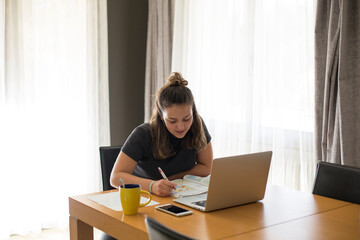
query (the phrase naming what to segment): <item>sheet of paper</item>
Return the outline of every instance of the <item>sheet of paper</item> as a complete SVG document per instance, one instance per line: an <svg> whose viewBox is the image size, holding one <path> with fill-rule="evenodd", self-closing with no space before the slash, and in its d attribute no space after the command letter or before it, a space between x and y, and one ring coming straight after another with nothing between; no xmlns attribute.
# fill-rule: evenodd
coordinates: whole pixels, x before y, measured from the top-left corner
<svg viewBox="0 0 360 240"><path fill-rule="evenodd" d="M116 211L121 211L123 210L121 204L120 197L120 193L118 192L109 192L111 193L106 193L102 194L92 195L88 197L87 198L96 202L107 207ZM147 206L155 205L160 204L157 202L152 200ZM147 202L148 198L144 197L141 197L141 203L143 203Z"/></svg>

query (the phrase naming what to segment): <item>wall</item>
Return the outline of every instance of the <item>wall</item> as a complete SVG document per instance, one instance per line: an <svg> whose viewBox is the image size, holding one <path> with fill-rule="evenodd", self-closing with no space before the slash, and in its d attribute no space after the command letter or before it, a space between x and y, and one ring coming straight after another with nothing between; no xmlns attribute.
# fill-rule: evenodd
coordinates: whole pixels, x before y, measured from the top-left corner
<svg viewBox="0 0 360 240"><path fill-rule="evenodd" d="M110 115L111 145L118 145L123 144L128 136L135 127L144 122L144 96L145 74L146 45L148 9L148 0L108 0L107 4L108 10L108 20L109 74Z"/></svg>

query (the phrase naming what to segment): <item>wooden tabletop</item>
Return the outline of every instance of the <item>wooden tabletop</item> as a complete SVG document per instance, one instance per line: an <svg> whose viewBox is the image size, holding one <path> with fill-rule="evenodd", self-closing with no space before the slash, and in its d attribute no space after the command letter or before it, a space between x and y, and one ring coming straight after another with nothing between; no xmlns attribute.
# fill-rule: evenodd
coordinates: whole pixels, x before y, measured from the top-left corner
<svg viewBox="0 0 360 240"><path fill-rule="evenodd" d="M307 239L326 240L333 239L360 240L360 205L356 204L352 204L346 206L327 211L320 214L316 214L284 223L264 228L247 233L230 237L225 239L232 240L239 239L243 240L264 239L276 239L280 240L283 239L302 240Z"/></svg>
<svg viewBox="0 0 360 240"><path fill-rule="evenodd" d="M205 213L195 210L192 215L181 217L175 217L155 210L155 206L140 208L138 214L133 216L124 215L122 211L115 211L87 198L90 194L72 197L69 198L70 223L70 232L71 240L82 239L92 239L92 228L95 227L119 239L148 239L147 232L144 220L146 216L150 216L169 227L191 237L201 239L300 239L335 239L339 236L343 239L355 239L359 232L359 205L284 188L268 185L264 200L258 202L211 212ZM159 197L152 194L153 200L161 204L170 203L178 204L173 202L171 197ZM332 233L341 231L337 235ZM324 232L327 237L322 238ZM328 229L328 225L334 228ZM93 194L103 194L103 192Z"/></svg>

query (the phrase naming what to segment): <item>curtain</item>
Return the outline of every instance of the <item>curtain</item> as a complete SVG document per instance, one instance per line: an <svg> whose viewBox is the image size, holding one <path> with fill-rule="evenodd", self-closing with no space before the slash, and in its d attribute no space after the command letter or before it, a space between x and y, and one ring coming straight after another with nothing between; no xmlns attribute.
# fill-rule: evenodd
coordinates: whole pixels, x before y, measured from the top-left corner
<svg viewBox="0 0 360 240"><path fill-rule="evenodd" d="M180 0L175 3L173 54L172 63L172 71L180 71L189 82L189 86L192 90L199 110L211 133L215 157L261 151L272 150L273 154L269 178L269 183L305 191L311 191L313 182L315 165L314 134L314 15L315 5L313 1L283 1L279 0L253 1L220 0L196 1Z"/></svg>
<svg viewBox="0 0 360 240"><path fill-rule="evenodd" d="M350 1L335 0L331 1L318 1L316 16L315 43L315 64L316 68L315 87L316 121L316 149L317 159L328 162L357 166L360 167L360 152L359 148L360 142L360 107L358 103L360 99L360 5L359 1Z"/></svg>
<svg viewBox="0 0 360 240"><path fill-rule="evenodd" d="M55 1L39 0L0 0L0 44L0 133L0 170L1 199L0 212L0 238L5 238L12 234L25 234L29 232L39 232L43 228L68 226L68 197L80 194L101 190L99 155L98 146L109 143L109 118L108 99L106 1L84 0L59 0Z"/></svg>
<svg viewBox="0 0 360 240"><path fill-rule="evenodd" d="M153 103L153 97L157 90L166 83L166 79L171 72L172 45L173 27L173 9L174 4L173 0L149 0L147 44L146 61L145 88L145 106L144 121L147 122L150 120Z"/></svg>

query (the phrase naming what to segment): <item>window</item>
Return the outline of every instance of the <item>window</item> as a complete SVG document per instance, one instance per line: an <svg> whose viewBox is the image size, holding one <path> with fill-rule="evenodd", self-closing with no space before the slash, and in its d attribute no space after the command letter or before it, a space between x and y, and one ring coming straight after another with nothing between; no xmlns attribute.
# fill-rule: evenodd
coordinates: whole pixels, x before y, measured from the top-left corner
<svg viewBox="0 0 360 240"><path fill-rule="evenodd" d="M221 156L268 150L274 151L269 179L271 183L307 191L311 190L315 167L314 140L314 85L314 1L278 1L274 0L258 1L215 0L205 1L183 1L175 1L174 46L172 71L182 72L194 94L197 106L207 125L213 138L214 156Z"/></svg>

